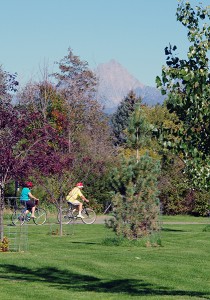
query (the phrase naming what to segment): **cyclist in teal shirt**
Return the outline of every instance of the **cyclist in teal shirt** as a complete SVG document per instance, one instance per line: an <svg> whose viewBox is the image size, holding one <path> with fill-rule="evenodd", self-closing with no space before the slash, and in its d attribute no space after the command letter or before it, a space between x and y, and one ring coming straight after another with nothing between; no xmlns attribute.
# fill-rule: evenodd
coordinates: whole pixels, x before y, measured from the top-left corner
<svg viewBox="0 0 210 300"><path fill-rule="evenodd" d="M35 206L34 200L40 201L36 197L32 195L31 190L31 189L33 186L32 182L26 182L23 187L22 191L21 192L20 199L20 203L27 207L26 208L25 214L27 214L30 210L31 214L31 218L35 218L34 214L35 210Z"/></svg>

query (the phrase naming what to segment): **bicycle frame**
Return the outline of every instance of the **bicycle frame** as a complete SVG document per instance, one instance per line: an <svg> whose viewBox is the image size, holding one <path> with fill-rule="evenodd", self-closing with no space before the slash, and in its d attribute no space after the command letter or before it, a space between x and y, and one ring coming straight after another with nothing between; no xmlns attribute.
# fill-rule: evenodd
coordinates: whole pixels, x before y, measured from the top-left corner
<svg viewBox="0 0 210 300"><path fill-rule="evenodd" d="M31 219L31 217L25 214L26 210L29 210L31 213L31 209L27 209L26 207L17 208L16 206L15 210L12 215L12 221L13 225L19 224L22 225L26 222L29 222ZM34 224L39 225L41 225L45 223L47 218L47 216L46 212L43 208L37 207L35 209L35 218L33 218L33 220Z"/></svg>
<svg viewBox="0 0 210 300"><path fill-rule="evenodd" d="M78 216L78 211L75 204L70 203L68 208L60 209L59 209L57 218L59 223L61 222L64 224L68 224L75 221L76 220L81 218L79 217ZM91 224L95 222L96 218L96 214L93 209L92 209L86 205L84 205L84 206L81 213L83 217L81 219L84 224Z"/></svg>

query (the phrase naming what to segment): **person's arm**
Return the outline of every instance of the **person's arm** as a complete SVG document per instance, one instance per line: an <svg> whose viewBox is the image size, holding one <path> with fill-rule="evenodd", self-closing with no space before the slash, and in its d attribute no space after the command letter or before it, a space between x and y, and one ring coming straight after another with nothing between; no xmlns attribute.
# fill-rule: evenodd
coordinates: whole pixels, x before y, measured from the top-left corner
<svg viewBox="0 0 210 300"><path fill-rule="evenodd" d="M31 192L27 195L29 195L29 197L35 200L39 200L39 199L32 195Z"/></svg>
<svg viewBox="0 0 210 300"><path fill-rule="evenodd" d="M81 197L83 201L87 202L88 203L89 202L88 198L87 200L83 194Z"/></svg>

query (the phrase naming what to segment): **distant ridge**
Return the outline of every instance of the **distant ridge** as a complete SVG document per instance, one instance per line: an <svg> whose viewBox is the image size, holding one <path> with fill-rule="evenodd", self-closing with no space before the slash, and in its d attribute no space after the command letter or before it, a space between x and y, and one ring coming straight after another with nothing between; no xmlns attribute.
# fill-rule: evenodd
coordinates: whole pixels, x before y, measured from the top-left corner
<svg viewBox="0 0 210 300"><path fill-rule="evenodd" d="M98 93L97 98L100 103L104 106L104 110L108 113L113 113L117 108L120 102L128 95L129 91L133 90L139 98L140 95L142 98L142 102L150 106L156 105L158 103L163 104L164 98L160 92L157 88L146 86L143 84L133 76L119 63L113 59L106 63L100 64L96 68L95 72L99 80Z"/></svg>

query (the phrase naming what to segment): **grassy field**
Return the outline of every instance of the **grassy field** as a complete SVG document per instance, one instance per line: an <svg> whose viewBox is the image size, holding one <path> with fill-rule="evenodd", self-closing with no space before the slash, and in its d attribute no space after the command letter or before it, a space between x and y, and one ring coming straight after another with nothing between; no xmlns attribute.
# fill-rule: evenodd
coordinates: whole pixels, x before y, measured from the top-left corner
<svg viewBox="0 0 210 300"><path fill-rule="evenodd" d="M161 219L163 222L177 222L194 223L210 223L210 218L206 217L196 217L188 215L176 215L174 216L162 216Z"/></svg>
<svg viewBox="0 0 210 300"><path fill-rule="evenodd" d="M22 235L27 237L27 251L0 253L0 300L7 300L43 299L58 300L71 299L75 300L86 299L96 300L101 299L105 300L126 299L175 299L179 300L198 299L210 299L210 261L209 257L210 247L210 234L209 225L203 224L164 224L160 235L155 237L150 241L161 240L161 246L153 247L147 247L141 243L137 245L116 243L115 235L102 224L86 225L80 224L64 225L64 237L57 236L58 224L49 224L44 226L26 225L22 229ZM5 234L11 234L11 226L5 226ZM191 218L191 222L198 222L198 219ZM166 219L173 222L175 218ZM16 228L18 236L20 228Z"/></svg>

